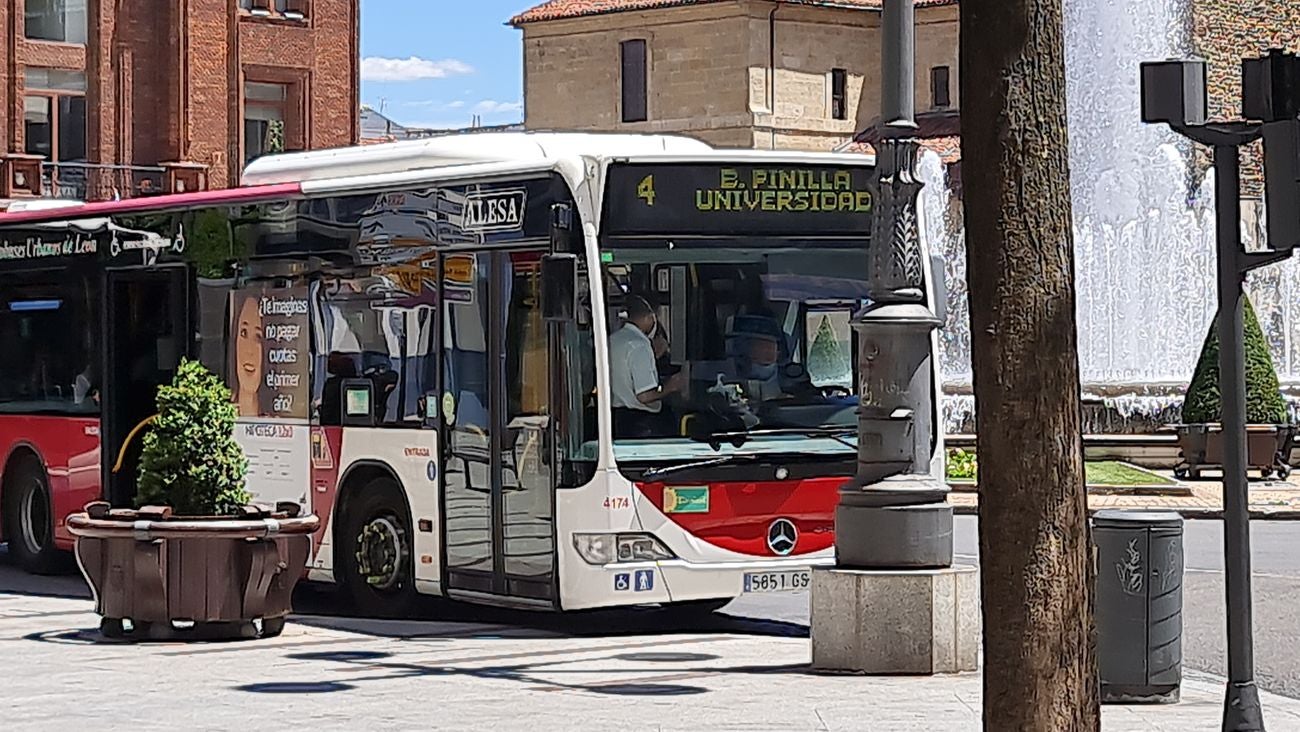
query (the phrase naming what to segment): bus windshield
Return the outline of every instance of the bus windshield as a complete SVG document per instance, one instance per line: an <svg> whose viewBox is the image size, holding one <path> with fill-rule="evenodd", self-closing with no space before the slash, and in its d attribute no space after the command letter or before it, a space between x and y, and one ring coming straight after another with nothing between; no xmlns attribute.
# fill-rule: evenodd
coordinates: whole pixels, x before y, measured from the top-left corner
<svg viewBox="0 0 1300 732"><path fill-rule="evenodd" d="M866 302L867 255L862 239L770 239L731 237L727 238L643 239L628 243L608 242L602 249L602 272L609 310L611 385L616 459L630 463L660 462L737 453L851 454L855 448L856 406L851 318Z"/></svg>

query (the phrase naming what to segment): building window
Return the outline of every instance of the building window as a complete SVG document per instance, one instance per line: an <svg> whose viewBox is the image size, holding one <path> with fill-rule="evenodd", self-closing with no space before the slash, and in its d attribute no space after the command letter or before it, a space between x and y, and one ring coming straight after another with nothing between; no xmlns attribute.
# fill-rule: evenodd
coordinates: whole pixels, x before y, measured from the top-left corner
<svg viewBox="0 0 1300 732"><path fill-rule="evenodd" d="M846 120L848 116L847 93L847 73L845 69L837 68L831 70L831 117L836 120Z"/></svg>
<svg viewBox="0 0 1300 732"><path fill-rule="evenodd" d="M623 123L642 122L648 120L647 99L647 56L646 41L642 39L624 41L621 44L622 82L622 119Z"/></svg>
<svg viewBox="0 0 1300 732"><path fill-rule="evenodd" d="M39 155L52 162L84 162L86 158L87 119L85 93L86 83L84 73L56 69L28 68L25 74L24 120L25 150L26 154Z"/></svg>
<svg viewBox="0 0 1300 732"><path fill-rule="evenodd" d="M285 123L288 94L286 84L251 82L244 83L244 161L247 163L262 155L285 151Z"/></svg>
<svg viewBox="0 0 1300 732"><path fill-rule="evenodd" d="M61 272L9 275L0 297L0 337L5 345L0 355L0 413L36 414L53 413L93 414L99 411L98 396L101 384L97 359L97 330L98 316L91 304L100 298L99 277Z"/></svg>
<svg viewBox="0 0 1300 732"><path fill-rule="evenodd" d="M949 79L950 75L949 67L945 66L931 68L932 107L937 108L946 108L951 106L951 101Z"/></svg>
<svg viewBox="0 0 1300 732"><path fill-rule="evenodd" d="M25 25L25 36L30 39L79 44L85 44L87 39L87 0L26 0L24 17Z"/></svg>
<svg viewBox="0 0 1300 732"><path fill-rule="evenodd" d="M301 20L305 18L308 12L307 8L310 0L239 0L238 5L244 11L255 16L268 17L275 15L292 20Z"/></svg>

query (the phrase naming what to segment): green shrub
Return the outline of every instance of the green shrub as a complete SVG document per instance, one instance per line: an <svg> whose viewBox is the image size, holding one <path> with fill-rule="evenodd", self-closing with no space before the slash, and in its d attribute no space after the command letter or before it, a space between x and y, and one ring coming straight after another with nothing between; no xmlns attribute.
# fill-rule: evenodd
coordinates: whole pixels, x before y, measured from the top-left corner
<svg viewBox="0 0 1300 732"><path fill-rule="evenodd" d="M977 476L977 467L976 452L957 448L948 451L946 472L949 480L974 480Z"/></svg>
<svg viewBox="0 0 1300 732"><path fill-rule="evenodd" d="M230 390L213 374L197 362L185 360L181 364L172 383L158 387L159 414L144 439L139 471L137 505L170 505L176 514L191 516L233 515L252 499L243 486L248 460L234 438L236 411Z"/></svg>
<svg viewBox="0 0 1300 732"><path fill-rule="evenodd" d="M1253 424L1284 424L1288 422L1286 404L1282 394L1269 347L1248 297L1245 302L1244 321L1244 334L1247 392L1247 422ZM1187 424L1217 423L1221 421L1221 404L1219 388L1219 342L1216 317L1209 330L1183 404L1183 422Z"/></svg>

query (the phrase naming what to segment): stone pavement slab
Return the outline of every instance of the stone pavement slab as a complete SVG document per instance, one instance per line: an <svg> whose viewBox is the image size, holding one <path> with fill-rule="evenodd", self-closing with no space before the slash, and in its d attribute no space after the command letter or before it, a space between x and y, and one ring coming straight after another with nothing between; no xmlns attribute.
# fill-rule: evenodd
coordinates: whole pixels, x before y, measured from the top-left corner
<svg viewBox="0 0 1300 732"><path fill-rule="evenodd" d="M104 730L235 730L242 729L571 731L837 731L980 730L980 674L939 677L857 677L810 675L808 639L745 630L591 635L487 623L420 621L392 622L301 616L277 639L229 643L114 644L100 639L88 599L0 593L0 656L7 672L0 688L0 729L29 731ZM1104 731L1164 730L1182 732L1219 729L1221 680L1189 673L1179 705L1104 707ZM1269 729L1300 729L1300 701L1262 694Z"/></svg>

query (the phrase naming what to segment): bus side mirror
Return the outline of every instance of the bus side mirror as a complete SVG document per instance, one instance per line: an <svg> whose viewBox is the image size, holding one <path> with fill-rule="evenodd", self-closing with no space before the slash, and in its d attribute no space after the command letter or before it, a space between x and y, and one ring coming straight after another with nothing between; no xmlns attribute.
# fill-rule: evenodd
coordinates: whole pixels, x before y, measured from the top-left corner
<svg viewBox="0 0 1300 732"><path fill-rule="evenodd" d="M541 302L544 319L549 322L570 322L575 319L577 310L578 284L578 259L576 255L564 253L551 253L543 256L541 264Z"/></svg>

